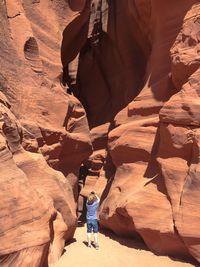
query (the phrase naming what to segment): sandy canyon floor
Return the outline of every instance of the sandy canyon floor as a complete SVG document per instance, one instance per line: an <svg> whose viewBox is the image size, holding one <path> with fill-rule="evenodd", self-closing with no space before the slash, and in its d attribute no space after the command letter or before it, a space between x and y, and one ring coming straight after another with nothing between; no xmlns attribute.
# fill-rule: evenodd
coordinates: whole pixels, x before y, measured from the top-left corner
<svg viewBox="0 0 200 267"><path fill-rule="evenodd" d="M93 247L89 249L86 244L86 227L78 227L74 237L74 241L65 248L66 251L59 261L51 267L113 267L168 267L200 267L198 265L183 262L163 256L156 256L151 252L146 250L145 246L133 240L129 240L122 238L117 238L113 235L109 233L105 234L99 233L99 240L100 248L101 249L97 250Z"/></svg>

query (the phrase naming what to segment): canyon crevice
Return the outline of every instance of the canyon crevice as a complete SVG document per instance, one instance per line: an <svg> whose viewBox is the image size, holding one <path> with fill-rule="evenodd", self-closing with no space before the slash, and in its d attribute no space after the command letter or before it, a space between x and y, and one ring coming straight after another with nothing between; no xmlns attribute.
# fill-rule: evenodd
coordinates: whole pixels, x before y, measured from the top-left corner
<svg viewBox="0 0 200 267"><path fill-rule="evenodd" d="M148 248L156 254L193 258L200 262L200 240L199 233L200 217L198 212L200 187L199 162L200 119L199 114L200 44L200 5L198 0L122 0L68 0L25 0L0 0L0 67L0 183L1 187L0 232L0 265L4 267L10 266L37 267L47 266L59 259L63 252L65 242L72 239L77 225L78 216L84 217L84 201L90 191L96 191L101 197L99 217L101 226L110 229L117 235L143 239Z"/></svg>

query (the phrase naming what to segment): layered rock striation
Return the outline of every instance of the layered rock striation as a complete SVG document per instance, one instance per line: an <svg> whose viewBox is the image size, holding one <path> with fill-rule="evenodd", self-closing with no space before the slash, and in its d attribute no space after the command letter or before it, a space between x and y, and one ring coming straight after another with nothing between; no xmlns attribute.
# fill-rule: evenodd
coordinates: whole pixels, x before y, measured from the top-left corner
<svg viewBox="0 0 200 267"><path fill-rule="evenodd" d="M0 266L47 266L57 260L62 254L66 241L72 239L77 224L76 203L78 188L78 175L81 162L89 157L92 151L89 128L85 112L80 102L74 97L67 94L60 83L62 69L60 59L60 47L63 30L69 19L68 5L66 1L7 1L0 1L0 85L0 117L1 123L0 127L1 145L0 154L1 213Z"/></svg>
<svg viewBox="0 0 200 267"><path fill-rule="evenodd" d="M109 133L108 144L112 159L117 169L111 189L108 196L104 201L101 208L101 216L102 224L119 234L141 236L149 248L156 253L172 255L193 256L199 261L199 246L197 225L199 220L198 211L198 201L195 196L198 190L198 134L198 76L199 62L198 58L199 28L198 18L199 14L199 4L195 1L187 1L181 2L182 8L179 2L150 1L151 5L151 12L149 18L149 31L151 35L151 53L147 64L145 85L138 96L122 111L115 118L115 123L118 127ZM142 13L142 8L138 7Z"/></svg>
<svg viewBox="0 0 200 267"><path fill-rule="evenodd" d="M58 259L62 253L65 241L72 238L77 222L76 213L77 199L79 212L83 212L85 198L92 189L101 194L100 224L120 235L141 238L154 253L196 258L200 262L199 219L199 179L198 175L199 159L199 59L200 5L197 0L166 1L162 0L90 0L56 1L42 0L36 1L0 0L0 67L0 151L1 215L0 260L1 266L47 266Z"/></svg>
<svg viewBox="0 0 200 267"><path fill-rule="evenodd" d="M110 156L114 167L110 177L105 170L104 176L107 180L107 185L103 194L100 215L101 224L119 234L129 236L141 237L150 249L156 253L188 257L192 255L199 261L198 220L198 166L199 162L198 137L198 116L199 52L199 1L163 1L157 0L141 1L91 1L90 6L86 4L79 16L65 28L63 42L63 51L69 51L69 58L63 54L63 65L67 73L66 80L74 93L84 105L91 130L94 147L96 140L100 144L101 152L98 147L91 157L94 170L102 165L97 159L98 152L102 155L104 150ZM95 178L89 175L81 194L86 195L92 188L97 190L101 188L101 172ZM72 38L68 31L79 28L78 34ZM77 48L67 50L75 39ZM99 136L95 133L97 128L99 132Z"/></svg>

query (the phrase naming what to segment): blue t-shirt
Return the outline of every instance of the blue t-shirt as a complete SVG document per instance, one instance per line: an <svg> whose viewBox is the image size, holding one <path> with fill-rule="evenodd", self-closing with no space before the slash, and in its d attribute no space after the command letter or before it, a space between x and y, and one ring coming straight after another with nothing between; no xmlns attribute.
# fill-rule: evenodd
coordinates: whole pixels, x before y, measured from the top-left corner
<svg viewBox="0 0 200 267"><path fill-rule="evenodd" d="M93 220L97 219L97 212L96 212L99 205L99 202L97 201L96 200L93 204L89 205L88 203L86 204L87 210L87 217L86 215L87 220Z"/></svg>

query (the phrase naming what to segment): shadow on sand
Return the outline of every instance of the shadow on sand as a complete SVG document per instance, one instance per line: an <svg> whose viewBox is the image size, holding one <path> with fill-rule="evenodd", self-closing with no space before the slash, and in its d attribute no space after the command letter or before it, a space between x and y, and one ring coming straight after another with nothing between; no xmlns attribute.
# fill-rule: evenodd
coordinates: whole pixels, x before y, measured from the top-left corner
<svg viewBox="0 0 200 267"><path fill-rule="evenodd" d="M117 236L111 231L100 227L99 232L103 235L119 243L124 246L138 250L150 251L148 247L145 244L142 239L136 239L128 237L123 237ZM193 265L195 267L200 267L200 263L198 263L195 259L181 258L177 258L170 256L168 256L171 260L175 262L179 262L186 263ZM66 242L65 245L66 246L67 246L78 241L74 238L71 240ZM82 222L79 225L78 223L78 227L84 227L86 223ZM87 247L88 246L88 242L86 241L81 242ZM153 253L158 257L166 256L168 255L160 255ZM92 241L92 246L95 247L93 242ZM65 248L63 253L67 251L66 250Z"/></svg>
<svg viewBox="0 0 200 267"><path fill-rule="evenodd" d="M124 246L135 249L140 250L150 251L150 250L145 244L141 238L141 240L128 237L123 237L117 236L111 231L104 229L100 229L100 233L119 243ZM177 258L170 256L168 256L170 259L176 262L178 262L187 263L192 265L195 267L200 267L200 263L198 263L195 259L183 258ZM157 257L166 256L168 255L159 255L154 253Z"/></svg>
<svg viewBox="0 0 200 267"><path fill-rule="evenodd" d="M73 243L77 242L76 238L72 238L72 239L65 242L65 246L67 246Z"/></svg>
<svg viewBox="0 0 200 267"><path fill-rule="evenodd" d="M140 250L144 250L149 251L149 250L142 240L130 238L131 237L123 237L117 236L111 231L104 229L100 229L100 233L113 240L116 241L122 245L127 247L136 249Z"/></svg>

